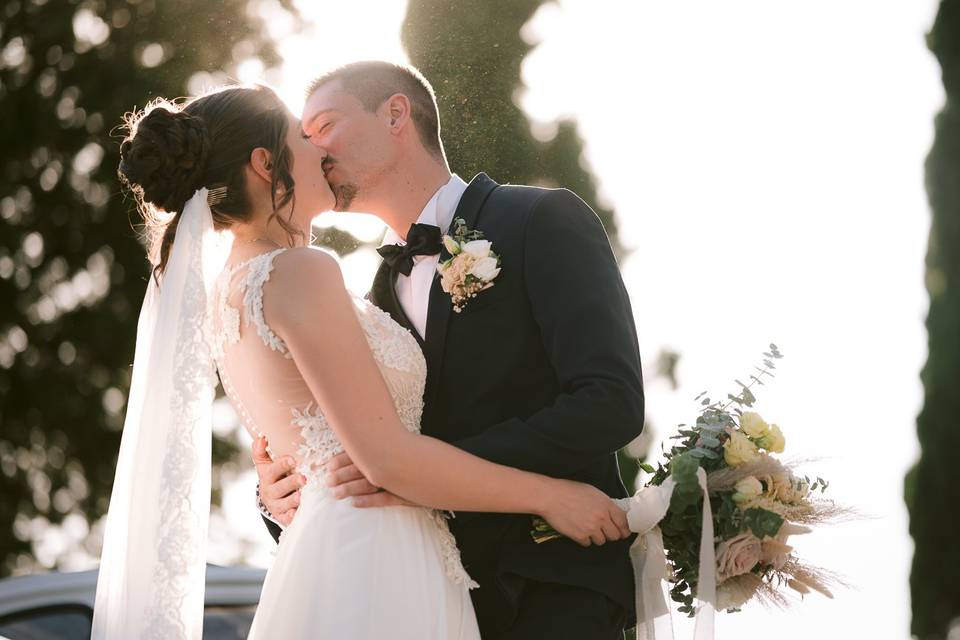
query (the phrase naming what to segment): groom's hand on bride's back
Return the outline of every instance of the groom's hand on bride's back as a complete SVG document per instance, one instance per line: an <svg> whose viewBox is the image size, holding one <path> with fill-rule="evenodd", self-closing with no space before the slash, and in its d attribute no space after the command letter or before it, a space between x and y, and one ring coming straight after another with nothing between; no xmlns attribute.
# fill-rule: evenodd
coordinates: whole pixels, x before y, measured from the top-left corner
<svg viewBox="0 0 960 640"><path fill-rule="evenodd" d="M275 461L266 450L267 444L266 438L255 439L252 445L253 459L259 478L259 489L260 501L274 519L284 526L288 526L292 521L300 502L300 489L306 482L305 476L294 472L295 461L289 456L282 457Z"/></svg>

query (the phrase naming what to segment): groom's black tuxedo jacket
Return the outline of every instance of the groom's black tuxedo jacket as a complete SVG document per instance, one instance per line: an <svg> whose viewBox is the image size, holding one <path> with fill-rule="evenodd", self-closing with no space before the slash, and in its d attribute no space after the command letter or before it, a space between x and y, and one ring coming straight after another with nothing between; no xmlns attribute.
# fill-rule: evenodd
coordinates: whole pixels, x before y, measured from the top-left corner
<svg viewBox="0 0 960 640"><path fill-rule="evenodd" d="M481 173L470 182L454 215L465 220L467 228L481 230L501 259L501 270L493 287L478 294L457 314L436 276L430 293L425 340L421 342L428 368L422 431L483 458L512 467L588 483L615 497L626 497L614 453L636 437L643 427L644 401L638 343L630 302L608 239L596 214L570 190L500 185ZM629 540L584 548L565 538L535 545L530 535L531 516L460 512L450 521L468 571L481 587L472 593L483 634L509 626L526 580L579 586L602 592L632 613L635 587L628 557ZM419 338L396 298L389 268L384 263L377 272L369 298Z"/></svg>

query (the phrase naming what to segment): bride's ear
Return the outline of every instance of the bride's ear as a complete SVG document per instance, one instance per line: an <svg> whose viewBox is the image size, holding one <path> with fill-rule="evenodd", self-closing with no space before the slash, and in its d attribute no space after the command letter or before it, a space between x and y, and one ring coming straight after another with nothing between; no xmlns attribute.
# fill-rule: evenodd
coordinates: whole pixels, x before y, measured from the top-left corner
<svg viewBox="0 0 960 640"><path fill-rule="evenodd" d="M272 179L273 169L272 154L266 148L258 147L251 151L250 160L250 166L256 176L264 180L270 185Z"/></svg>

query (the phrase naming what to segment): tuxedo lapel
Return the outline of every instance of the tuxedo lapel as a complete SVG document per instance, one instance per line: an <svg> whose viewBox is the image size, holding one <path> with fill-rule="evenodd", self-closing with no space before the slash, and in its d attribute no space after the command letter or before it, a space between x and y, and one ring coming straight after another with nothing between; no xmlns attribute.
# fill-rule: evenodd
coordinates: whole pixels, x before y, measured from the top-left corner
<svg viewBox="0 0 960 640"><path fill-rule="evenodd" d="M390 285L390 270L389 266L385 261L381 261L372 283L371 288L367 296L368 300L378 307L393 315L388 307L390 306L390 297L388 289Z"/></svg>
<svg viewBox="0 0 960 640"><path fill-rule="evenodd" d="M443 291L439 274L435 274L429 295L424 349L428 373L425 394L425 401L428 406L437 386L436 380L441 373L441 366L445 348L447 328L452 310L452 303L449 295ZM483 173L479 173L470 183L461 198L454 215L454 219L460 218L464 220L468 229L474 229L481 209L488 196L499 185ZM441 251L440 263L451 257L445 248Z"/></svg>
<svg viewBox="0 0 960 640"><path fill-rule="evenodd" d="M399 324L410 331L417 341L420 347L424 350L424 344L423 340L405 313L397 297L395 284L397 275L384 260L376 272L368 297L371 302L386 312Z"/></svg>

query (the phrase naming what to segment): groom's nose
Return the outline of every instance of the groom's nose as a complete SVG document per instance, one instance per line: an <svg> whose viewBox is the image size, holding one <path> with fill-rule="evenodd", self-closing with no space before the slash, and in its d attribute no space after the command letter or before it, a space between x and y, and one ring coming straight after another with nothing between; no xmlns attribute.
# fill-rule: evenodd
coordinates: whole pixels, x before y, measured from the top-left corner
<svg viewBox="0 0 960 640"><path fill-rule="evenodd" d="M334 163L332 159L326 151L324 150L322 158L320 163L320 167L325 176L327 176L333 167Z"/></svg>

